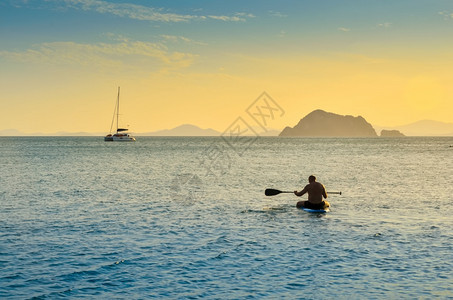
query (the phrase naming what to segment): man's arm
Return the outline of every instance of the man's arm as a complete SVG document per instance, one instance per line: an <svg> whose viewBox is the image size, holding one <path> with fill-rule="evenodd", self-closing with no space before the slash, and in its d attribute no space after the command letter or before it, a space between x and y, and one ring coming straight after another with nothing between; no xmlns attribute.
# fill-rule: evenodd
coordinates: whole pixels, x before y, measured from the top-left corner
<svg viewBox="0 0 453 300"><path fill-rule="evenodd" d="M326 190L323 184L322 187L322 194L325 200L328 196L326 192Z"/></svg>
<svg viewBox="0 0 453 300"><path fill-rule="evenodd" d="M299 192L295 191L294 192L295 195L297 196L301 196L305 194L308 190L307 191L307 186L305 186L304 189Z"/></svg>

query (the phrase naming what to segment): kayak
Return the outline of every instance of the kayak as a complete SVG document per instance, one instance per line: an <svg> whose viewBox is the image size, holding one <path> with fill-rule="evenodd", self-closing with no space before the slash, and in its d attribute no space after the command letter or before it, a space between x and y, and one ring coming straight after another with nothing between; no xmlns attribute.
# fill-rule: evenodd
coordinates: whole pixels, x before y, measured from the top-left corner
<svg viewBox="0 0 453 300"><path fill-rule="evenodd" d="M328 207L323 209L313 209L302 207L301 209L307 212L314 213L325 213L330 212L330 209Z"/></svg>

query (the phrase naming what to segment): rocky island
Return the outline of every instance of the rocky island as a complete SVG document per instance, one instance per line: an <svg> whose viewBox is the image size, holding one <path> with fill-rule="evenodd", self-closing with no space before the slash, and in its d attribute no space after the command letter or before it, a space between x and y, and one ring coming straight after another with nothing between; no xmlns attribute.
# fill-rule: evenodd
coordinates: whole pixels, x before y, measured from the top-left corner
<svg viewBox="0 0 453 300"><path fill-rule="evenodd" d="M382 130L380 136L383 137L405 137L405 135L399 131L397 130Z"/></svg>
<svg viewBox="0 0 453 300"><path fill-rule="evenodd" d="M324 110L315 110L300 120L296 126L292 127L286 127L278 136L289 137L301 136L304 137L377 137L376 132L370 123L368 123L362 116L355 117L348 115L345 116L323 111Z"/></svg>

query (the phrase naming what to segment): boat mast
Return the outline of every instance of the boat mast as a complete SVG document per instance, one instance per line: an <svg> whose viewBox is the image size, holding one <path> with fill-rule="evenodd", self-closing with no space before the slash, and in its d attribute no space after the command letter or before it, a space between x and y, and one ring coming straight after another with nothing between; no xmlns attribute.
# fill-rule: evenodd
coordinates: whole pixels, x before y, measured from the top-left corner
<svg viewBox="0 0 453 300"><path fill-rule="evenodd" d="M117 105L117 127L116 125L117 129L117 133L118 133L119 123L119 101L120 91L120 87L118 87Z"/></svg>

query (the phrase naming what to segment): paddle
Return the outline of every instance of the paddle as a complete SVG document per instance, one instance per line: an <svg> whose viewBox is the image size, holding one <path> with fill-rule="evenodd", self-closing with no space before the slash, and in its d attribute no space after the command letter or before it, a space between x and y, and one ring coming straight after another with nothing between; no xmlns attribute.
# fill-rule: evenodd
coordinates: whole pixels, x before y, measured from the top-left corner
<svg viewBox="0 0 453 300"><path fill-rule="evenodd" d="M265 191L265 195L268 196L272 196L277 195L281 193L295 193L292 191L282 191L275 189L266 189ZM326 192L329 194L337 194L341 195L342 194L341 190L340 192Z"/></svg>
<svg viewBox="0 0 453 300"><path fill-rule="evenodd" d="M268 196L272 196L277 195L281 193L293 193L295 192L287 191L282 191L274 189L266 189L265 191L265 195Z"/></svg>

